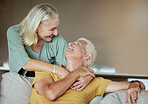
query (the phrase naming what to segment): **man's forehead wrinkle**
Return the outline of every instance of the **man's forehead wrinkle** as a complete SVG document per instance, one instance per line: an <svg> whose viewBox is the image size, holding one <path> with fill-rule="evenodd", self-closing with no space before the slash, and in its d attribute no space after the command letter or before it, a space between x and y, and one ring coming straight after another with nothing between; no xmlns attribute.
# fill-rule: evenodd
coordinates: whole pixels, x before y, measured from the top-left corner
<svg viewBox="0 0 148 104"><path fill-rule="evenodd" d="M77 41L83 45L87 44L87 42L83 40L79 40Z"/></svg>

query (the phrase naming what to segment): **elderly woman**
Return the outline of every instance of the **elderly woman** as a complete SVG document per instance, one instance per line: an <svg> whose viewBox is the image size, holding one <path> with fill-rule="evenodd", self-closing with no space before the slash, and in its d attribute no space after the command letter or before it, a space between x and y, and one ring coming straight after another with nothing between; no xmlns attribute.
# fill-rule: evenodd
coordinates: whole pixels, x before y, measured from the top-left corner
<svg viewBox="0 0 148 104"><path fill-rule="evenodd" d="M7 33L9 52L9 61L10 71L12 72L16 72L24 76L34 76L32 71L48 71L53 72L53 66L51 63L58 64L65 64L66 62L63 54L67 46L67 42L64 40L62 36L58 34L59 18L59 16L57 12L53 7L48 4L41 4L36 6L28 13L28 14L20 24L12 26L8 29ZM56 69L54 73L61 75L63 78L68 73L66 70L62 69L55 65Z"/></svg>
<svg viewBox="0 0 148 104"><path fill-rule="evenodd" d="M9 52L9 61L10 71L12 72L16 72L24 76L30 77L34 77L34 71L37 71L52 72L61 76L64 77L68 74L68 71L58 66L56 66L61 64L66 65L66 61L64 55L64 53L67 47L67 43L64 39L59 33L58 35L59 20L59 16L55 8L48 4L44 3L36 6L32 9L20 24L12 26L8 29L7 33ZM87 77L85 82L89 82L92 78L93 77ZM83 88L86 86L80 86ZM57 65L52 65L55 64Z"/></svg>
<svg viewBox="0 0 148 104"><path fill-rule="evenodd" d="M15 72L27 78L35 76L34 71L45 72L50 72L54 73L63 77L67 76L69 72L65 69L59 66L57 66L61 64L66 65L66 61L64 55L64 53L68 45L66 41L64 39L59 33L58 35L59 19L59 15L54 7L46 3L44 3L38 5L31 9L31 10L26 17L22 20L20 24L12 26L8 29L7 34L9 53L9 60L10 72ZM74 85L73 89L81 90L93 79L93 75L88 75L88 76L80 78ZM24 94L26 90L22 88L21 92L18 92ZM14 87L11 91L15 90L18 88ZM93 73L92 70L87 68L89 71ZM17 78L13 80L18 80L18 78ZM23 83L19 83L20 86ZM30 92L28 91L28 93L32 93ZM10 86L9 89L11 88Z"/></svg>

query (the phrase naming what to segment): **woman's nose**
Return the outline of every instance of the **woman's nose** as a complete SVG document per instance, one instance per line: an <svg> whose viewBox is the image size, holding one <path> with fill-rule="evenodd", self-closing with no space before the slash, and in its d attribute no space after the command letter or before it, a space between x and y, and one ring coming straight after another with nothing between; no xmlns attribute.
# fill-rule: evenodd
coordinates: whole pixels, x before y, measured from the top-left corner
<svg viewBox="0 0 148 104"><path fill-rule="evenodd" d="M53 34L56 36L58 35L58 31L59 30L55 29Z"/></svg>

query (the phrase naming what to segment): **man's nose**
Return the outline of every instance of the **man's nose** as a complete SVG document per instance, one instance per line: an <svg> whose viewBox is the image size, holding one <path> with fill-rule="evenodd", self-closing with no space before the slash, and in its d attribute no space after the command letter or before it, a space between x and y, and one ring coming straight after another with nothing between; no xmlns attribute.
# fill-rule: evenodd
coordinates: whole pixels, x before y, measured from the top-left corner
<svg viewBox="0 0 148 104"><path fill-rule="evenodd" d="M69 43L69 46L72 46L73 43Z"/></svg>

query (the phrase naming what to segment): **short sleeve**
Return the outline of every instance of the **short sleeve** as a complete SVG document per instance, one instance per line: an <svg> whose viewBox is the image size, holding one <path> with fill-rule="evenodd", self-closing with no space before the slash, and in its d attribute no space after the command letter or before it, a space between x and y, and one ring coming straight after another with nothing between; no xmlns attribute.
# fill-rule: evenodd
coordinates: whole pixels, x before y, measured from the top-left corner
<svg viewBox="0 0 148 104"><path fill-rule="evenodd" d="M52 73L48 72L41 72L35 71L35 76L33 80L32 87L34 87L34 84L40 80L41 79L45 77L52 77Z"/></svg>
<svg viewBox="0 0 148 104"><path fill-rule="evenodd" d="M104 79L101 77L98 77L96 78L95 79L96 92L96 96L99 95L103 96L107 87L111 80L105 79Z"/></svg>
<svg viewBox="0 0 148 104"><path fill-rule="evenodd" d="M65 40L61 35L57 35L59 36L55 37L56 41L54 42L57 42L53 44L54 46L54 51L57 65L63 64L62 65L66 66L67 62L65 58L64 53L65 52L67 47L68 47L68 44Z"/></svg>
<svg viewBox="0 0 148 104"><path fill-rule="evenodd" d="M22 40L18 32L19 28L19 26L17 25L13 26L12 25L9 29L8 27L7 34L8 45L9 55L9 63L10 71L13 72L19 72L19 71L30 59L30 58L25 50L24 46L22 42Z"/></svg>

